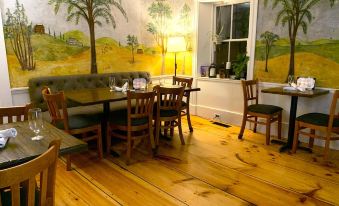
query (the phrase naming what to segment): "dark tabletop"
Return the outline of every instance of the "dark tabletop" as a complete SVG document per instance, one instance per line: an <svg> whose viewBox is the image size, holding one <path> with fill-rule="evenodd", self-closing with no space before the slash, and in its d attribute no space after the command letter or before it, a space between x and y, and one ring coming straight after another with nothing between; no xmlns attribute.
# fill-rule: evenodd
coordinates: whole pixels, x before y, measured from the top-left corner
<svg viewBox="0 0 339 206"><path fill-rule="evenodd" d="M121 92L113 91L112 93L108 87L107 88L103 88L83 89L71 91L65 91L65 96L69 99L80 104L85 105L97 104L101 103L119 101L128 99L127 98L127 93L125 92ZM200 91L200 88L187 87L185 90L187 92ZM149 85L147 90L145 91L152 91L152 88L156 85ZM164 87L176 87L176 85L164 85ZM136 92L142 92L144 91L136 90Z"/></svg>
<svg viewBox="0 0 339 206"><path fill-rule="evenodd" d="M29 128L28 122L16 122L14 123L0 125L0 130L11 128L15 128L19 134L14 138L10 138L5 148L0 150L0 169L17 165L28 161L38 156L47 151L50 142L55 139L61 139L60 154L61 155L84 151L87 150L87 143L84 142L68 134L63 131L56 128L52 125L44 121L44 128L40 134L45 138L37 141L30 140L35 135Z"/></svg>
<svg viewBox="0 0 339 206"><path fill-rule="evenodd" d="M309 98L318 96L323 95L329 93L329 90L321 89L308 90L304 91L294 90L290 90L282 89L285 87L274 87L272 88L262 89L261 92L264 93L268 93L284 95L293 96L305 97L309 97Z"/></svg>

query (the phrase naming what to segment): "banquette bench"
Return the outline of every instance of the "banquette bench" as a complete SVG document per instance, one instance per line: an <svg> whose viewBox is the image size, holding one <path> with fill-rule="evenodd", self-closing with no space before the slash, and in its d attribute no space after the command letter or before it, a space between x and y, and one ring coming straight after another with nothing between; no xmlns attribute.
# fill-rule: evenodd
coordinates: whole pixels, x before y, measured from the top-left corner
<svg viewBox="0 0 339 206"><path fill-rule="evenodd" d="M44 102L41 91L44 86L48 86L53 92L64 91L77 90L87 88L99 88L108 87L108 82L109 76L114 76L116 80L116 84L121 87L122 80L127 79L131 82L136 78L145 78L148 83L150 80L150 72L117 72L115 73L93 74L76 75L54 76L42 77L38 77L30 79L28 83L30 99L34 106L42 109L42 111L48 111L47 106ZM102 113L102 105L81 106L74 102L68 100L67 105L69 109L69 114L84 113L91 114L98 113ZM112 111L120 109L126 107L126 101L118 101L120 102L115 102L110 105ZM43 116L48 119L48 114Z"/></svg>

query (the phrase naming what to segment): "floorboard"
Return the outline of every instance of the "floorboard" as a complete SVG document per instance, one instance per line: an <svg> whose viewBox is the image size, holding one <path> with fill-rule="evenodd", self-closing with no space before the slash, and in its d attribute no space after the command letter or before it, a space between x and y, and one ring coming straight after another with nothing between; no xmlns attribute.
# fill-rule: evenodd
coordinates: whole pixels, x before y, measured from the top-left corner
<svg viewBox="0 0 339 206"><path fill-rule="evenodd" d="M268 146L264 144L265 136L246 129L243 140L236 139L240 128L233 126L227 128L213 124L207 120L193 116L192 121L194 133L188 133L187 122L183 121L183 128L186 145L181 145L176 131L172 140L161 140L157 158L152 158L145 151L145 147L140 144L133 153L133 160L131 165L125 165L124 144L116 145L117 152L123 154L119 158L108 155L101 161L96 157L96 152L90 151L72 156L73 171L66 171L64 160L60 160L58 164L56 187L56 205L339 205L339 151L330 150L330 162L322 161L322 148L315 147L313 154L297 150L297 154L283 153L278 152L280 146L272 144Z"/></svg>

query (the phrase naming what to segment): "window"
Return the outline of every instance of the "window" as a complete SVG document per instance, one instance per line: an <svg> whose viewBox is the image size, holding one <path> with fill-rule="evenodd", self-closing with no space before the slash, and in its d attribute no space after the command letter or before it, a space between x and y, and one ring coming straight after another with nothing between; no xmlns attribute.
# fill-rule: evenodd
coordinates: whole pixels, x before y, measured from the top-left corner
<svg viewBox="0 0 339 206"><path fill-rule="evenodd" d="M250 5L249 1L244 3L231 4L223 5L215 5L215 12L214 20L215 24L214 30L217 38L214 42L214 53L213 58L215 64L220 68L225 68L226 62L236 62L238 55L247 54L248 48L249 25L250 11Z"/></svg>

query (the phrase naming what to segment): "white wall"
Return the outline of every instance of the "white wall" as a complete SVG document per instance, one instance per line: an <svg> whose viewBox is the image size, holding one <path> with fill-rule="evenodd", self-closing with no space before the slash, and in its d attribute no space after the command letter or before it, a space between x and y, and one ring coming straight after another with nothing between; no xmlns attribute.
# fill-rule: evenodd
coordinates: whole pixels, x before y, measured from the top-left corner
<svg viewBox="0 0 339 206"><path fill-rule="evenodd" d="M12 105L12 101L10 89L10 83L9 78L7 61L5 45L3 32L3 28L1 11L0 9L0 106L8 106Z"/></svg>

